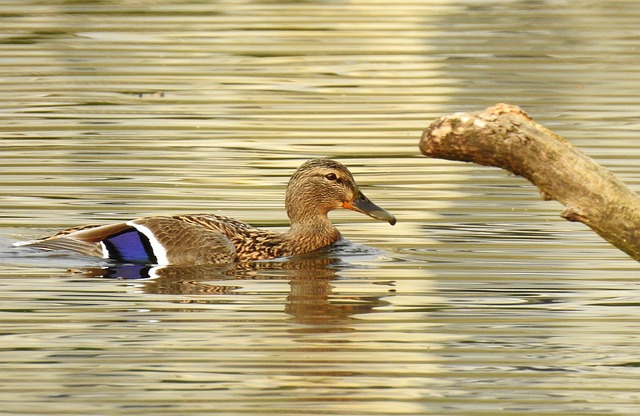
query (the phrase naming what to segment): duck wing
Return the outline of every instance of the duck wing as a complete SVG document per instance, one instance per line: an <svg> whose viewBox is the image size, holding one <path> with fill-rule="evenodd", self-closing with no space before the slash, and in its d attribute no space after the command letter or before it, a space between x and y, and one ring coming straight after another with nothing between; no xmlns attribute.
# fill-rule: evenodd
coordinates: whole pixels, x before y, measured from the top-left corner
<svg viewBox="0 0 640 416"><path fill-rule="evenodd" d="M233 262L236 257L236 248L229 238L219 230L207 227L197 223L186 221L180 217L148 217L126 222L135 228L139 235L144 235L148 239L158 264L191 265L222 264Z"/></svg>
<svg viewBox="0 0 640 416"><path fill-rule="evenodd" d="M85 255L97 256L122 262L183 265L222 264L233 262L236 256L235 246L222 232L196 223L185 221L179 217L146 217L125 222L101 226L93 226L64 230L50 237L19 244L34 247L52 250L63 249L70 250Z"/></svg>

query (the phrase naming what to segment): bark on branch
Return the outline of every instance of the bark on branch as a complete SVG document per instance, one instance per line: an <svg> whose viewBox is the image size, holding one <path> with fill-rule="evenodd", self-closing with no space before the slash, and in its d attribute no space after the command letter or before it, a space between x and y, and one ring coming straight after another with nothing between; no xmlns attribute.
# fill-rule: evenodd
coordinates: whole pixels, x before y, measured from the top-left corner
<svg viewBox="0 0 640 416"><path fill-rule="evenodd" d="M502 168L527 179L537 186L545 200L557 200L566 207L560 215L570 221L579 221L590 227L602 237L640 262L640 197L632 191L609 171L581 152L564 139L536 122L518 107L505 104L498 104L481 112L453 114L434 121L424 132L419 145L421 152L426 156L474 163Z"/></svg>

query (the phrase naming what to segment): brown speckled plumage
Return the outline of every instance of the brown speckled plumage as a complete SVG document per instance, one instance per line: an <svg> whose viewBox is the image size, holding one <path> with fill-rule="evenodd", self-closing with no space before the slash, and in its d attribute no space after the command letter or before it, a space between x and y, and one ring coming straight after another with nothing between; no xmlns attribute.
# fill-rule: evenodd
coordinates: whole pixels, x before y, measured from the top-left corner
<svg viewBox="0 0 640 416"><path fill-rule="evenodd" d="M292 225L287 232L281 233L257 228L229 217L211 214L144 217L126 222L101 226L92 225L66 229L46 238L19 244L47 249L66 249L87 255L98 256L124 261L136 261L161 264L195 265L202 264L222 264L237 261L263 260L311 252L330 245L340 239L340 233L326 216L329 211L340 208L346 208L395 224L394 217L368 200L359 190L349 170L338 162L328 159L312 159L301 166L292 176L287 187L285 205ZM125 253L126 247L133 247L134 254Z"/></svg>

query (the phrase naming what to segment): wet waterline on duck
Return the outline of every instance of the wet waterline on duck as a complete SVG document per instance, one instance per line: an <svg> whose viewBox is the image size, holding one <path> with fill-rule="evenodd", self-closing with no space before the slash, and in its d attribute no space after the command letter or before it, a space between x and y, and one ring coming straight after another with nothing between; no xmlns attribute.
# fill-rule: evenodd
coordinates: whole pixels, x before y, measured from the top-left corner
<svg viewBox="0 0 640 416"><path fill-rule="evenodd" d="M562 221L558 202L543 202L528 182L495 169L421 157L416 146L421 133L434 118L454 112L478 110L498 102L514 103L610 169L633 189L639 188L637 131L638 13L632 2L599 3L509 2L222 2L102 3L29 1L0 4L2 55L0 62L0 105L3 121L0 168L0 273L2 316L1 401L7 414L367 414L439 415L534 414L636 414L640 399L633 384L638 375L637 264L582 225ZM210 213L226 215L272 230L285 231L284 191L290 176L301 163L315 157L331 157L348 166L364 195L396 217L396 226L344 209L329 214L346 241L319 253L287 259L221 267L133 267L76 255L15 249L11 242L39 237L68 226L117 222L147 215Z"/></svg>

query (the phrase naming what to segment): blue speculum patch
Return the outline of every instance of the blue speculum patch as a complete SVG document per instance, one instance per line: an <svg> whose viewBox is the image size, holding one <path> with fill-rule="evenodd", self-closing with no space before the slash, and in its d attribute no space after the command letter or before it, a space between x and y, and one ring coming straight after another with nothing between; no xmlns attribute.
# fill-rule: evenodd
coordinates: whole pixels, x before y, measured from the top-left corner
<svg viewBox="0 0 640 416"><path fill-rule="evenodd" d="M157 259L153 252L149 239L143 234L137 231L134 227L109 237L102 241L108 252L108 258L124 262L145 263L156 263Z"/></svg>

